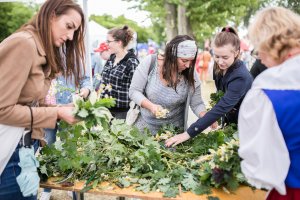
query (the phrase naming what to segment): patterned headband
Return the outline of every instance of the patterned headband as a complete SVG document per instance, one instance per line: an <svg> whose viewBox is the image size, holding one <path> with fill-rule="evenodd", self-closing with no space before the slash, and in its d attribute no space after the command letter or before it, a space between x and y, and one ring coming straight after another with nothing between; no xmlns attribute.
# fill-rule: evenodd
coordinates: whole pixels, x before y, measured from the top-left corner
<svg viewBox="0 0 300 200"><path fill-rule="evenodd" d="M184 58L190 58L195 57L197 51L197 47L195 41L191 40L186 40L182 42L181 41L178 45L177 52L177 57Z"/></svg>

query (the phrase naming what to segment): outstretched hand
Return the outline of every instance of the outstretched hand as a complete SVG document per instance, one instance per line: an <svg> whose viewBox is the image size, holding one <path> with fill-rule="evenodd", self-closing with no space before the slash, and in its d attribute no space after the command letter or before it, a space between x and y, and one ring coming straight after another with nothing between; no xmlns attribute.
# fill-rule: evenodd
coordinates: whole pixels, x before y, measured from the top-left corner
<svg viewBox="0 0 300 200"><path fill-rule="evenodd" d="M165 145L166 147L175 146L183 142L188 140L189 138L190 140L190 135L186 132L179 134L174 136L170 138L165 141Z"/></svg>

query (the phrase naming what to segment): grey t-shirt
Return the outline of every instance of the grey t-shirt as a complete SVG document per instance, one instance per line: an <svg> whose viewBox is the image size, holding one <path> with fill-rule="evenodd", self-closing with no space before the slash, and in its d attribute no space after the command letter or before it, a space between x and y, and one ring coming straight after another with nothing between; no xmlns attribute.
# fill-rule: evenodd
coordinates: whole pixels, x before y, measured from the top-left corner
<svg viewBox="0 0 300 200"><path fill-rule="evenodd" d="M150 111L144 108L141 108L141 113L138 118L135 124L141 131L146 127L149 128L152 134L156 134L157 130L164 124L173 124L176 126L184 128L187 118L188 107L191 106L194 113L198 116L200 112L206 110L205 106L201 97L201 90L199 78L198 78L196 73L194 74L195 82L195 89L189 87L187 81L186 83L183 77L176 87L177 92L172 88L164 85L160 79L158 71L157 59L155 62L155 66L151 72L149 72L151 60L151 56L147 56L139 65L134 73L129 92L130 99L140 106L141 106L142 101L146 98L152 102L166 108L170 111L166 119L156 119Z"/></svg>
<svg viewBox="0 0 300 200"><path fill-rule="evenodd" d="M188 94L188 84L182 77L177 86L176 91L172 88L164 85L159 76L157 64L149 75L147 85L145 89L145 95L152 103L160 105L164 108L168 110L167 118L161 119L156 119L154 115L147 109L143 108L140 109L141 114L139 118L135 124L139 129L144 129L145 125L149 128L152 134L155 134L162 125L167 124L172 124L178 127L183 128L184 124L184 114L185 106Z"/></svg>

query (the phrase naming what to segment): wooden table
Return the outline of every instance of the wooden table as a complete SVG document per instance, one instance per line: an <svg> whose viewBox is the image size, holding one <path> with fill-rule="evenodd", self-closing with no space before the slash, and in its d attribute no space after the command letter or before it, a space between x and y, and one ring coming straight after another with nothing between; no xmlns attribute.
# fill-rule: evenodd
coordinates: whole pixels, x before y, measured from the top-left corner
<svg viewBox="0 0 300 200"><path fill-rule="evenodd" d="M114 185L106 182L100 184L96 189L89 190L87 193L97 194L102 195L122 197L135 198L150 200L207 200L207 196L212 196L217 197L221 200L264 200L267 192L260 190L255 190L253 191L250 187L242 186L237 190L233 193L229 194L224 192L223 190L215 189L212 190L212 194L208 195L196 195L191 192L181 193L175 198L167 198L162 196L164 195L160 192L156 192L144 193L139 191L135 191L133 187L124 188L120 188ZM75 191L77 194L77 199L82 200L84 199L84 194L80 193L84 185L83 181L76 182L74 186L70 187L64 187L59 184L54 183L50 178L48 181L40 184L40 187L44 188L48 188L62 190Z"/></svg>

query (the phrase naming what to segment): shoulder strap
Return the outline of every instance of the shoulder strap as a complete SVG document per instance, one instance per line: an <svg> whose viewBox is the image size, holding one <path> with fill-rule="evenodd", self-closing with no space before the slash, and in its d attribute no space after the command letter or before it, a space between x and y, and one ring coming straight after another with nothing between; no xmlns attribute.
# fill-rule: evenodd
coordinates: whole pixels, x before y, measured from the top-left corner
<svg viewBox="0 0 300 200"><path fill-rule="evenodd" d="M25 130L23 134L23 146L27 148L31 148L32 131L33 127L33 117L32 108L29 106L28 106L30 111L31 121L30 130Z"/></svg>
<svg viewBox="0 0 300 200"><path fill-rule="evenodd" d="M148 75L149 75L154 68L155 67L154 64L155 66L155 61L157 57L157 54L151 54L151 61L149 70Z"/></svg>
<svg viewBox="0 0 300 200"><path fill-rule="evenodd" d="M148 77L149 75L154 68L155 66L155 61L157 57L157 54L151 54L151 60L149 69L148 73ZM146 97L145 89L148 81L147 81L145 86L144 89L144 94Z"/></svg>

